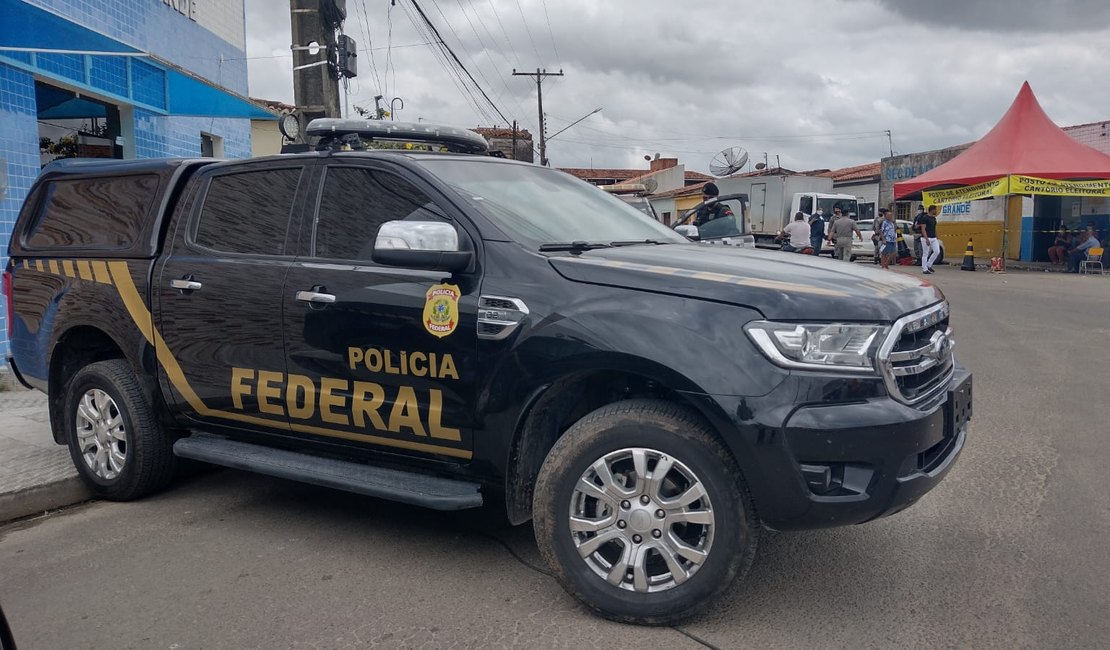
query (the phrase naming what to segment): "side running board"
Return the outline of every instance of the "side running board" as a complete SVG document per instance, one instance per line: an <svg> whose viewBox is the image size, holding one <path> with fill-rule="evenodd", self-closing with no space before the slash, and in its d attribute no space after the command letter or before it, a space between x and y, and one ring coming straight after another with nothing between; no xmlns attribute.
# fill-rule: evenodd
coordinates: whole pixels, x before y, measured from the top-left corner
<svg viewBox="0 0 1110 650"><path fill-rule="evenodd" d="M445 511L480 507L484 502L477 483L449 479L346 461L320 457L243 442L206 434L195 434L174 443L174 454L180 457L380 498Z"/></svg>

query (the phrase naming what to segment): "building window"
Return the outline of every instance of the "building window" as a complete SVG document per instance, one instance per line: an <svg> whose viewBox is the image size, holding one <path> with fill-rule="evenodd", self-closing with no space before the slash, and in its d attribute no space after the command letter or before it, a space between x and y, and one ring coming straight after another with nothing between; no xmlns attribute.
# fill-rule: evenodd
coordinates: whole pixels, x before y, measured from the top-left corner
<svg viewBox="0 0 1110 650"><path fill-rule="evenodd" d="M223 137L201 132L201 157L223 158L224 154Z"/></svg>
<svg viewBox="0 0 1110 650"><path fill-rule="evenodd" d="M662 215L664 225L670 226L671 222L671 212L664 212Z"/></svg>

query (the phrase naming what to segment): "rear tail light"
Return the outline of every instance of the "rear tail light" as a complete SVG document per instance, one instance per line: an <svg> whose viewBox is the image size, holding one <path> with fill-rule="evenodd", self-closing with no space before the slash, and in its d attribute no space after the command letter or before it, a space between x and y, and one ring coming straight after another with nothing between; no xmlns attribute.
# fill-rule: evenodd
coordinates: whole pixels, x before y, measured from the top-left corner
<svg viewBox="0 0 1110 650"><path fill-rule="evenodd" d="M11 340L13 333L13 314L14 312L12 298L12 290L13 278L12 273L8 271L4 271L2 275L2 291L6 307L6 318L8 339Z"/></svg>

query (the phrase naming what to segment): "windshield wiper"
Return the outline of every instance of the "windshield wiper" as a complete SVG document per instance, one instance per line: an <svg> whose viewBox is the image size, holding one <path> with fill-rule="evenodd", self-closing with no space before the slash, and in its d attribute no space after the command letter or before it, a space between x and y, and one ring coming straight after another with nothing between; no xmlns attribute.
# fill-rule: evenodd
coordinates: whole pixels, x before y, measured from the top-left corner
<svg viewBox="0 0 1110 650"><path fill-rule="evenodd" d="M627 240L613 241L608 244L611 246L616 247L648 244L655 245L666 245L674 242L651 239L643 239L641 240Z"/></svg>
<svg viewBox="0 0 1110 650"><path fill-rule="evenodd" d="M547 243L540 245L539 251L543 252L560 251L569 251L573 253L581 252L601 248L606 248L611 246L610 244L601 242L574 241L567 243Z"/></svg>

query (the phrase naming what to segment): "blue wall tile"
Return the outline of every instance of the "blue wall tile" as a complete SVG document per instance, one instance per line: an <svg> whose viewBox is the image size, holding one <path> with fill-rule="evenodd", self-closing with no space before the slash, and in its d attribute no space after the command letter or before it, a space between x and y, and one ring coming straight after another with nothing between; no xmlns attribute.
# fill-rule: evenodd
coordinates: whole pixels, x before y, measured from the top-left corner
<svg viewBox="0 0 1110 650"><path fill-rule="evenodd" d="M247 95L247 69L244 49L183 16L159 0L23 0L144 52L149 52L219 86ZM16 216L28 191L40 171L39 137L33 75L28 72L0 61L0 253L0 269L7 264L7 247ZM250 120L243 119L184 117L167 116L137 107L133 109L135 152L139 158L200 156L201 132L223 137L225 158L250 157ZM132 82L135 99L154 107L165 108L164 75L161 70L137 60L103 56L89 56L87 70L84 56L6 52L2 57L27 65L37 64L45 73L121 96L127 96L128 67L132 66ZM209 4L199 10L214 12L227 20L222 23L236 42L242 43L242 3L234 1ZM0 358L8 353L6 306L0 296Z"/></svg>

